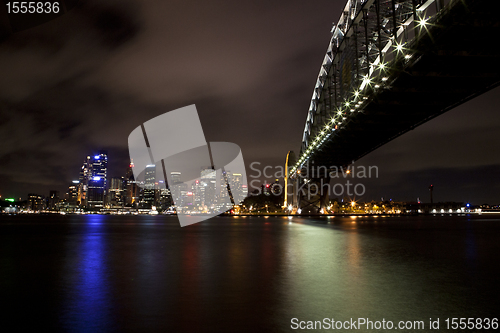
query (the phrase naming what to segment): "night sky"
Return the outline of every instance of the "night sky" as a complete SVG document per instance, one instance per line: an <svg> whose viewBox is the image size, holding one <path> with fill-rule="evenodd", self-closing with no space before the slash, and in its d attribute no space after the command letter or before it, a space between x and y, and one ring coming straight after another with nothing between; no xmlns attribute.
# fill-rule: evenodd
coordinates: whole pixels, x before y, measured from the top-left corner
<svg viewBox="0 0 500 333"><path fill-rule="evenodd" d="M108 149L110 176L124 176L128 162L127 137L133 129L153 117L186 105L196 104L207 141L232 141L241 147L246 164L259 161L262 165L282 166L288 150L298 151L313 88L329 41L332 24L337 21L345 1L134 1L90 1L53 21L6 37L0 43L0 193L1 197L26 197L28 193L48 194L53 189L65 192L71 180L76 179L84 158L97 150ZM415 129L359 160L354 165L379 166L379 179L362 180L368 190L362 199L429 200L428 185L434 184L434 200L498 204L500 200L500 111L500 92L497 88ZM246 169L249 176L256 175L251 169Z"/></svg>

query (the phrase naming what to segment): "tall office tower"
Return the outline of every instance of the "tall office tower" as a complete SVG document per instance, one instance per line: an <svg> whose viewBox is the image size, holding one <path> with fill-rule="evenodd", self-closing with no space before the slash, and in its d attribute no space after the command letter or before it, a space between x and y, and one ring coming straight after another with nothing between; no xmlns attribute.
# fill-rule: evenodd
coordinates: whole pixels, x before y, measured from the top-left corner
<svg viewBox="0 0 500 333"><path fill-rule="evenodd" d="M69 185L67 195L66 193L68 204L72 206L77 206L81 203L80 200L81 197L80 192L81 185L79 180L75 180Z"/></svg>
<svg viewBox="0 0 500 333"><path fill-rule="evenodd" d="M191 187L193 195L193 209L198 210L196 211L201 211L203 206L203 201L202 199L204 195L205 186L204 185L200 180L196 180L192 185Z"/></svg>
<svg viewBox="0 0 500 333"><path fill-rule="evenodd" d="M106 194L107 186L107 163L108 161L107 152L103 151L99 151L96 155L90 157L87 161L90 161L90 175L87 180L88 184L87 196L87 207L90 209L96 209L103 208Z"/></svg>
<svg viewBox="0 0 500 333"><path fill-rule="evenodd" d="M160 210L168 210L172 205L172 198L170 190L167 188L161 188L159 191L159 206Z"/></svg>
<svg viewBox="0 0 500 333"><path fill-rule="evenodd" d="M108 192L108 201L107 201L110 206L110 207L115 208L123 207L124 205L124 181L125 181L123 177L114 177L110 179L110 184Z"/></svg>
<svg viewBox="0 0 500 333"><path fill-rule="evenodd" d="M226 203L224 207L218 207L218 209L224 209L222 210L228 209L232 207L233 198L231 192L231 196L229 196L230 192L230 188L228 185L228 179L232 179L232 172L228 170L226 170L222 172L221 171L218 187L216 191L219 197L220 202L224 202Z"/></svg>
<svg viewBox="0 0 500 333"><path fill-rule="evenodd" d="M125 205L129 207L136 205L137 205L139 197L139 190L136 182L134 178L133 171L132 166L133 168L133 161L128 167L125 179L125 183L126 188L125 189Z"/></svg>
<svg viewBox="0 0 500 333"><path fill-rule="evenodd" d="M216 191L216 171L210 168L201 170L201 181L203 185L201 196L202 204L206 206L207 212L213 211L213 206L215 203L216 195L215 197Z"/></svg>
<svg viewBox="0 0 500 333"><path fill-rule="evenodd" d="M85 207L87 207L88 191L88 180L91 176L91 167L90 156L87 156L83 163L83 164L80 170L79 179L78 191L80 204Z"/></svg>
<svg viewBox="0 0 500 333"><path fill-rule="evenodd" d="M48 207L51 211L52 210L56 209L56 207L59 201L59 191L55 190L51 190L49 193L48 203Z"/></svg>
<svg viewBox="0 0 500 333"><path fill-rule="evenodd" d="M156 185L155 187L156 177L156 165L152 164L153 165L147 165L145 171L145 176L143 193L144 207L146 208L150 208L155 205L155 191Z"/></svg>
<svg viewBox="0 0 500 333"><path fill-rule="evenodd" d="M182 182L181 179L181 172L171 172L171 179L173 184L177 184Z"/></svg>
<svg viewBox="0 0 500 333"><path fill-rule="evenodd" d="M182 191L183 185L181 179L181 172L171 172L170 183L168 184L170 189L173 202L178 212L182 211Z"/></svg>
<svg viewBox="0 0 500 333"><path fill-rule="evenodd" d="M240 201L247 196L248 192L248 190L247 186L242 183L242 174L236 173L234 173L232 179L230 186L231 188L231 192L235 201Z"/></svg>
<svg viewBox="0 0 500 333"><path fill-rule="evenodd" d="M171 172L171 184L168 185L170 189L173 202L176 208L177 212L189 212L193 210L194 204L194 197L192 189L192 186L182 182L182 176L181 172Z"/></svg>

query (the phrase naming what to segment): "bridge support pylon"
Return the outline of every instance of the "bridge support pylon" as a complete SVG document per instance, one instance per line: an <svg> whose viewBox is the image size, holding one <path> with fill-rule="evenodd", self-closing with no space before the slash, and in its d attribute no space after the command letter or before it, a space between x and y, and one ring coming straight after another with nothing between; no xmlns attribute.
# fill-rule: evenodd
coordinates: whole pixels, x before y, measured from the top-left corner
<svg viewBox="0 0 500 333"><path fill-rule="evenodd" d="M330 177L327 176L322 178L300 179L299 178L297 190L297 197L298 213L304 215L324 214L329 203L330 181Z"/></svg>

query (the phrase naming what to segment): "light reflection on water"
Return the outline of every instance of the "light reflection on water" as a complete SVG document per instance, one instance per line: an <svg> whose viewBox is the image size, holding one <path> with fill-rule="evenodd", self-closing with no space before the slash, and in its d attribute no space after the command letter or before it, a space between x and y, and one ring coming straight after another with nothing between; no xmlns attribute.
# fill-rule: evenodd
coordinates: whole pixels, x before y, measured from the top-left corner
<svg viewBox="0 0 500 333"><path fill-rule="evenodd" d="M65 273L62 277L61 283L67 302L62 309L65 319L62 324L65 328L80 332L89 332L98 329L108 330L113 321L109 321L111 301L109 277L107 271L105 241L102 231L105 217L101 215L90 215L84 221L83 234L74 242L66 243L72 247L66 249L66 253L74 253L75 256L69 256L66 264Z"/></svg>
<svg viewBox="0 0 500 333"><path fill-rule="evenodd" d="M500 294L497 287L500 226L498 218L437 216L421 217L331 217L319 218L273 217L217 218L181 229L175 217L149 216L14 216L0 222L0 292L6 320L26 329L48 328L67 331L150 331L155 330L176 332L213 331L223 332L290 331L290 319L321 320L326 317L344 320L361 317L377 320L426 320L438 317L490 317L498 314ZM37 319L26 321L25 316Z"/></svg>

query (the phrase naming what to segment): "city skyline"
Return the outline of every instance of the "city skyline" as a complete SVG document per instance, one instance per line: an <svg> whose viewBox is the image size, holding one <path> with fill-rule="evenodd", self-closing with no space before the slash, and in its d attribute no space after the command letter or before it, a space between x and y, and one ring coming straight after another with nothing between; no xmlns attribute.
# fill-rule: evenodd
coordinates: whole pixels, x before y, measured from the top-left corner
<svg viewBox="0 0 500 333"><path fill-rule="evenodd" d="M42 211L46 210L72 212L90 211L101 212L126 208L133 209L156 211L165 211L189 214L198 214L221 213L232 208L235 203L235 198L245 198L249 190L242 180L242 174L234 173L229 170L216 170L210 167L202 167L198 179L187 179L180 171L170 171L171 184L169 186L163 176L162 163L148 165L137 181L132 172L133 163L130 163L124 175L109 177L107 170L108 158L108 152L100 150L96 153L87 155L80 170L78 179L71 181L66 191L50 190L48 197L44 194L29 192L26 197L27 204L26 208L31 211ZM18 204L22 201L11 198L2 199Z"/></svg>

